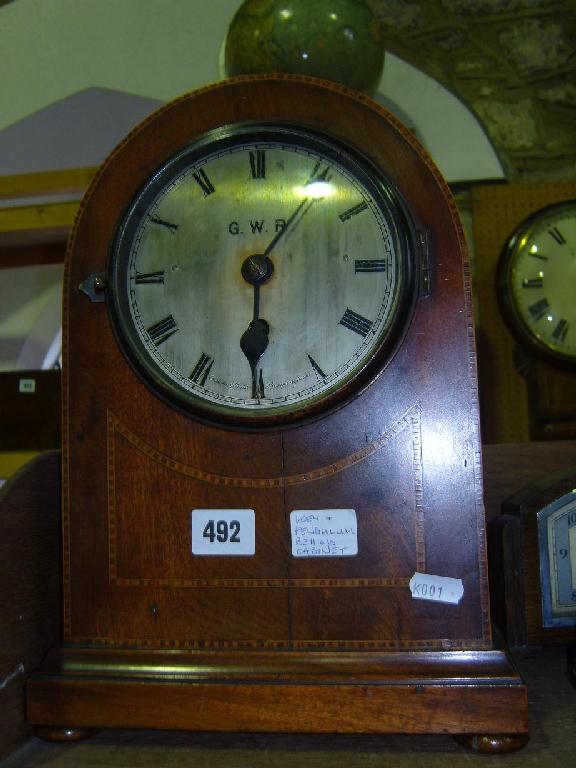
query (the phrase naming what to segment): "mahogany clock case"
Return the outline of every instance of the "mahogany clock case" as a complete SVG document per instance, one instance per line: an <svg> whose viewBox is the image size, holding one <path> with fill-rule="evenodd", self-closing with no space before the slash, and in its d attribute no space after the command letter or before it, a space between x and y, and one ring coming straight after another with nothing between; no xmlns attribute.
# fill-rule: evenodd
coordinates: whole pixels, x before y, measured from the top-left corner
<svg viewBox="0 0 576 768"><path fill-rule="evenodd" d="M361 102L354 104L355 119L344 113L341 93L283 80L264 85L248 82L207 90L177 103L137 130L104 168L88 197L74 237L68 269L66 432L66 520L69 535L71 587L66 596L66 639L123 644L208 646L228 642L249 647L291 647L294 643L387 648L489 646L481 547L467 530L482 530L482 509L478 500L479 458L473 449L477 429L469 311L464 302L461 232L444 186L397 128ZM312 424L268 433L240 432L205 424L166 405L137 378L114 339L105 305L92 303L76 288L92 273L104 273L121 214L163 159L216 126L264 117L325 128L329 114L330 132L369 155L400 190L418 226L431 234L438 273L431 298L420 300L403 345L376 381L348 405ZM355 508L364 519L358 558L293 560L286 553L286 509ZM248 560L193 558L190 554L189 513L192 508L254 508L258 517L256 556ZM457 609L414 602L405 586L415 570L465 578L465 599ZM462 544L448 551L435 543L456 538ZM400 635L394 617L400 608L403 618ZM426 531L426 519L434 516L434 529ZM125 609L128 592L133 608Z"/></svg>
<svg viewBox="0 0 576 768"><path fill-rule="evenodd" d="M67 258L64 323L63 442L64 648L54 652L30 681L29 718L36 724L121 725L219 729L436 731L527 734L526 690L501 653L493 650L490 627L475 356L469 277L463 234L449 189L410 132L371 100L341 87L305 78L278 76L233 79L195 92L161 109L129 135L100 170L81 207ZM105 275L119 222L136 194L165 160L218 127L263 121L290 124L326 133L368 158L398 191L427 248L416 254L430 289L418 296L406 334L376 374L339 405L310 420L269 429L243 429L201 420L166 402L146 386L118 346L105 302L91 301L78 287L93 275ZM290 510L354 508L359 523L357 557L297 558L291 555L289 519ZM190 512L195 508L256 510L256 549L253 557L198 557L191 554ZM464 592L458 605L412 599L408 583L415 572L461 578ZM216 716L215 687L197 682L226 682L226 698L239 704L226 725ZM316 719L305 725L296 715L298 697L315 702ZM128 716L127 701L159 701L158 679L164 680L161 708L139 706ZM370 714L357 698L362 680L376 697ZM184 708L167 703L167 673L170 679ZM328 682L340 684L327 721L317 710L335 697ZM414 706L415 679L429 686ZM283 699L269 687L277 682L276 667L283 681ZM415 706L422 720L402 716ZM288 693L291 681L306 685ZM250 703L258 692L258 713Z"/></svg>

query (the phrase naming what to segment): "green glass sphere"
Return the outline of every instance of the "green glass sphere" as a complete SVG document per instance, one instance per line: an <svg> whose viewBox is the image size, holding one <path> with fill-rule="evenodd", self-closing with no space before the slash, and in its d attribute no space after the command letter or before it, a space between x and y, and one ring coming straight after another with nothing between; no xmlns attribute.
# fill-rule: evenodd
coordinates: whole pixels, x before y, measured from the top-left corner
<svg viewBox="0 0 576 768"><path fill-rule="evenodd" d="M225 67L228 76L244 74L281 72L310 75L342 83L352 88L371 94L376 90L382 74L384 59L383 35L381 25L364 0L244 0L231 22L225 44Z"/></svg>

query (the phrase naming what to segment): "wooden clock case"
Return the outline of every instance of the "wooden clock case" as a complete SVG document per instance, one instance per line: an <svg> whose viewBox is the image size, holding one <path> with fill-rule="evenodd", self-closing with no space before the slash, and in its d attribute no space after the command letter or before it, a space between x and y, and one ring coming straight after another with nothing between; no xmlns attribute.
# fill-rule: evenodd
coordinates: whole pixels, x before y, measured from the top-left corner
<svg viewBox="0 0 576 768"><path fill-rule="evenodd" d="M135 727L241 731L387 732L466 734L480 748L501 750L519 747L527 740L527 691L503 653L492 646L487 574L474 336L464 238L448 187L410 132L370 99L339 86L305 78L279 75L241 78L202 89L163 108L131 133L103 166L84 199L69 249L65 284L63 410L63 538L64 646L53 650L29 681L28 719L56 739L97 727ZM92 276L104 275L118 222L138 189L165 159L217 126L261 120L295 123L323 131L362 150L394 182L428 244L429 262L421 258L420 295L404 339L378 376L354 396L315 420L267 429L221 427L177 410L148 389L124 357L114 336L105 302L91 301L78 287ZM359 522L358 557L295 559L290 554L289 511L318 508L354 508ZM256 555L248 558L192 557L190 543L190 513L193 508L251 508L256 512ZM408 582L415 572L462 578L464 594L458 605L412 599Z"/></svg>

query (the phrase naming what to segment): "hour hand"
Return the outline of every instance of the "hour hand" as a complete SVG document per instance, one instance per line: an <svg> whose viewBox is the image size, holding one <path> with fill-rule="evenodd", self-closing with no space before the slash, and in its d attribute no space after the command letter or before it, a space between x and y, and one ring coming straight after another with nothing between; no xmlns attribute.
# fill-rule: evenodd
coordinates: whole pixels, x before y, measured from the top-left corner
<svg viewBox="0 0 576 768"><path fill-rule="evenodd" d="M250 365L256 365L261 356L267 348L269 341L269 326L265 319L259 318L251 321L248 327L241 337L240 346Z"/></svg>
<svg viewBox="0 0 576 768"><path fill-rule="evenodd" d="M240 341L240 346L250 365L252 376L252 398L260 398L264 397L262 371L258 380L256 365L268 346L269 340L269 325L264 319L258 318L251 321L248 327L243 334Z"/></svg>

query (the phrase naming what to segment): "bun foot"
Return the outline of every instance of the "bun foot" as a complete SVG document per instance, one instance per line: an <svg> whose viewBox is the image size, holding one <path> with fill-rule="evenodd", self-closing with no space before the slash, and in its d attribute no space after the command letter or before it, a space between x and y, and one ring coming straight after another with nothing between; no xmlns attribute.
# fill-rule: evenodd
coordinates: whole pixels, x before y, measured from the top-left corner
<svg viewBox="0 0 576 768"><path fill-rule="evenodd" d="M519 733L521 734L501 735L458 735L454 737L458 744L469 750L482 754L503 754L519 750L526 746L529 740L529 733Z"/></svg>
<svg viewBox="0 0 576 768"><path fill-rule="evenodd" d="M69 728L49 726L36 726L34 730L37 737L46 741L55 742L76 742L88 738L94 734L95 730L76 728Z"/></svg>

